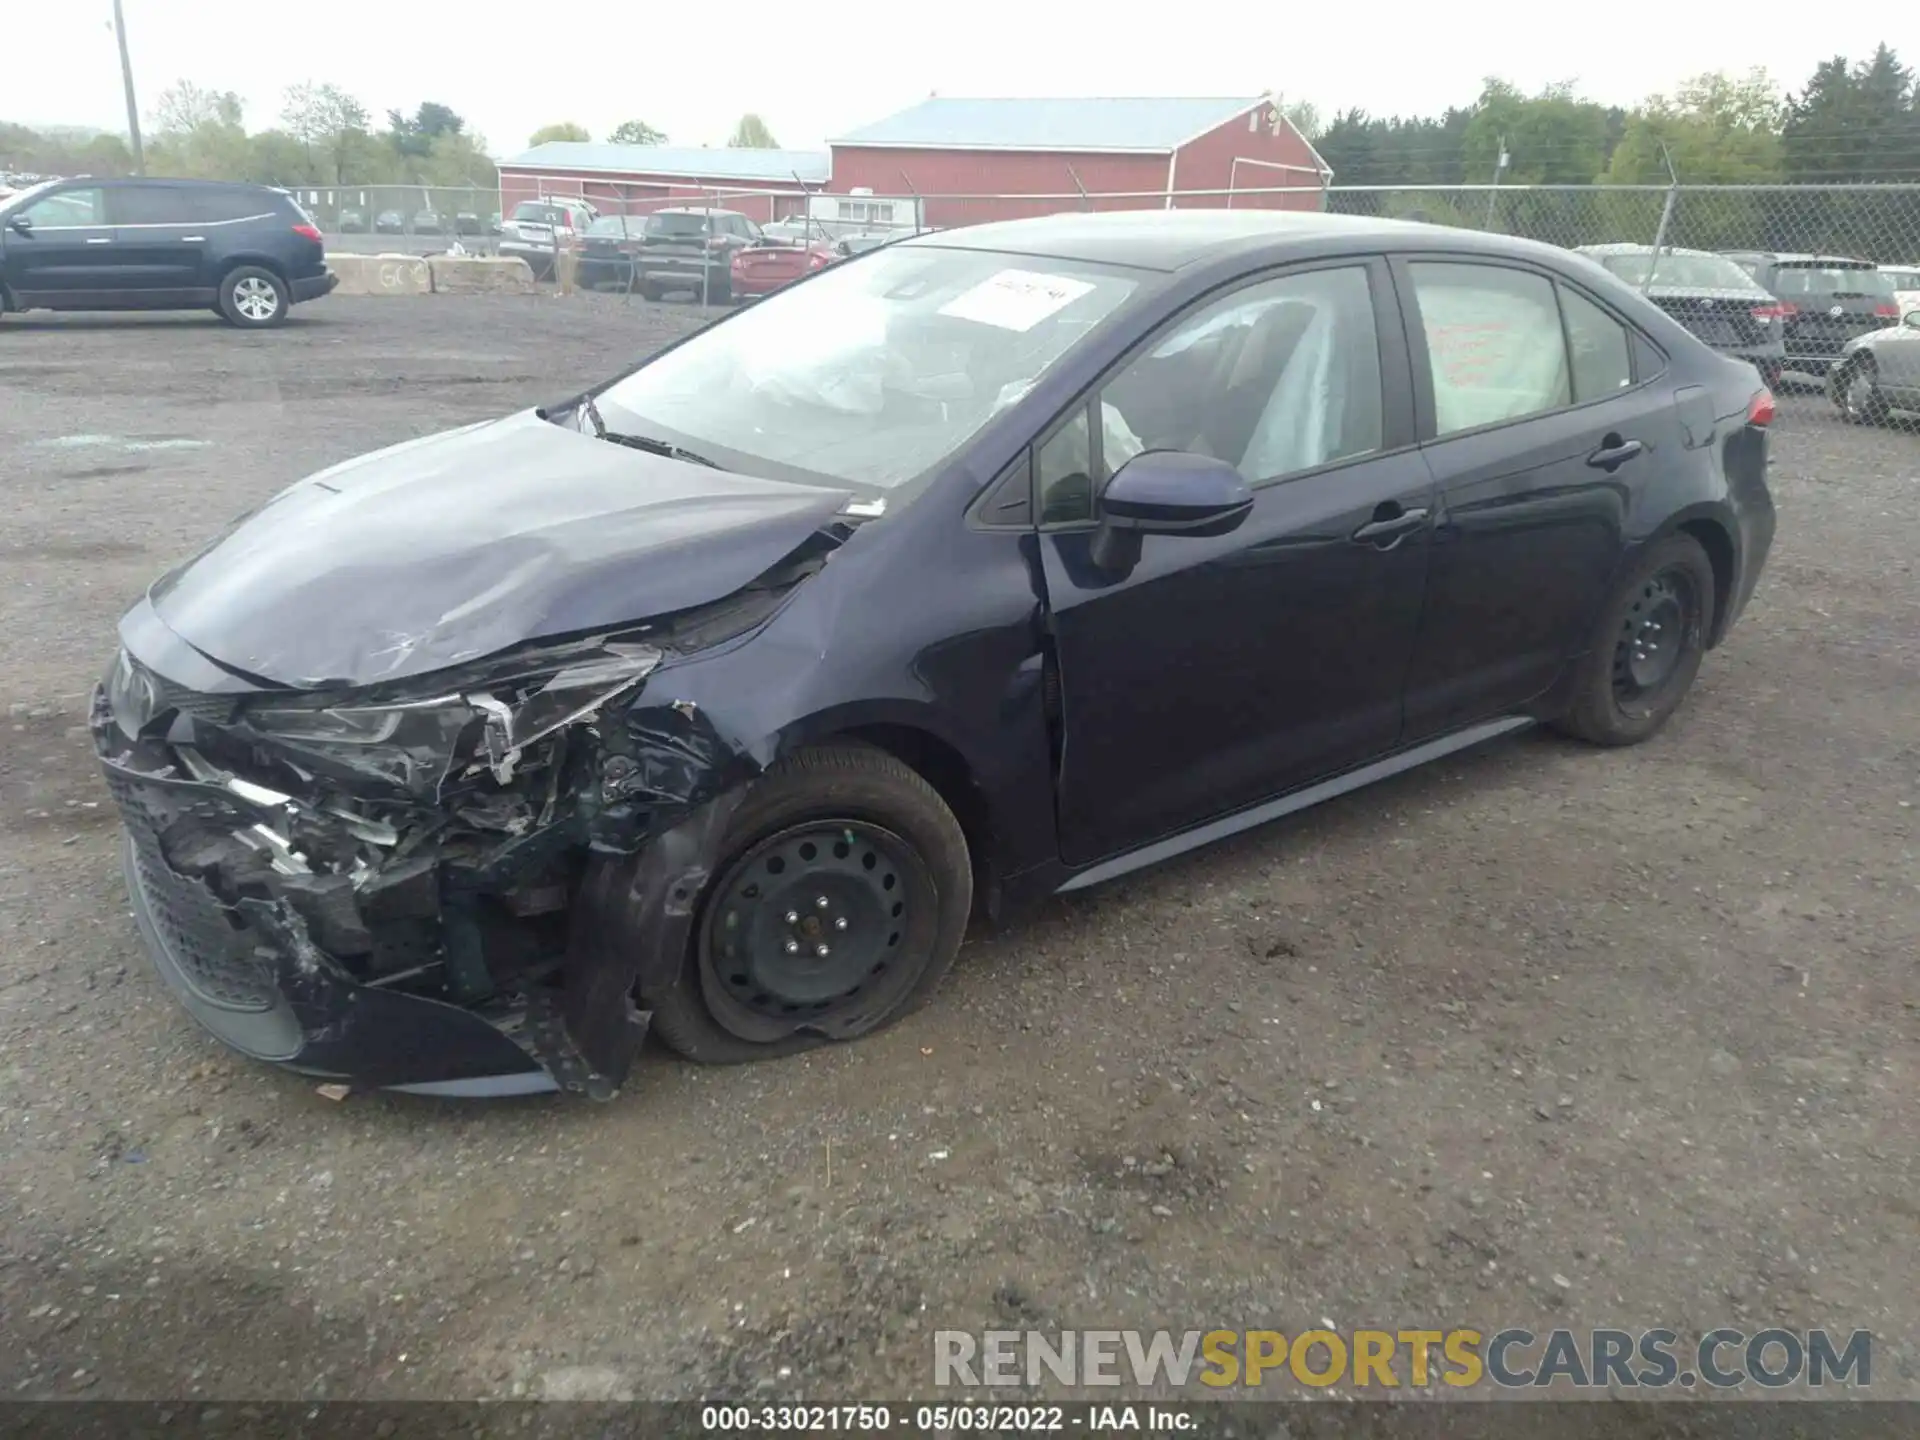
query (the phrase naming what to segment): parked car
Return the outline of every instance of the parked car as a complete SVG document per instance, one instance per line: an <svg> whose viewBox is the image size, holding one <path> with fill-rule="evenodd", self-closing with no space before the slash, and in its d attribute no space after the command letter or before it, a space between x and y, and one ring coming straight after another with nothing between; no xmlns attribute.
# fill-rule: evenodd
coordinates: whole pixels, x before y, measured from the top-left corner
<svg viewBox="0 0 1920 1440"><path fill-rule="evenodd" d="M820 223L800 219L787 219L771 222L760 227L761 239L791 244L804 244L831 239Z"/></svg>
<svg viewBox="0 0 1920 1440"><path fill-rule="evenodd" d="M731 295L731 263L735 254L763 238L759 225L741 213L724 210L674 208L655 211L646 217L638 260L638 288L647 298L657 300L670 293L686 293L720 303Z"/></svg>
<svg viewBox="0 0 1920 1440"><path fill-rule="evenodd" d="M1783 321L1787 369L1823 378L1853 338L1880 329L1899 317L1892 284L1870 261L1839 256L1732 251L1723 252L1788 309Z"/></svg>
<svg viewBox="0 0 1920 1440"><path fill-rule="evenodd" d="M363 211L349 208L340 211L337 220L337 230L341 233L365 233L367 229L367 218Z"/></svg>
<svg viewBox="0 0 1920 1440"><path fill-rule="evenodd" d="M1895 300L1902 316L1920 308L1920 264L1912 265L1883 265L1879 267L1882 273L1887 276L1895 294Z"/></svg>
<svg viewBox="0 0 1920 1440"><path fill-rule="evenodd" d="M581 284L589 286L616 283L625 288L634 284L635 258L640 248L645 221L642 216L600 216L589 224L583 236L577 278Z"/></svg>
<svg viewBox="0 0 1920 1440"><path fill-rule="evenodd" d="M484 234L486 228L479 216L475 212L457 212L454 218L454 229L457 234L465 236L476 236Z"/></svg>
<svg viewBox="0 0 1920 1440"><path fill-rule="evenodd" d="M178 310L210 308L236 326L256 328L281 324L293 305L327 295L338 282L325 263L322 235L310 216L284 192L256 185L195 181L135 179L54 180L20 192L0 206L0 310Z"/></svg>
<svg viewBox="0 0 1920 1440"><path fill-rule="evenodd" d="M386 210L378 213L375 219L374 226L375 233L388 234L404 234L406 229L405 218L401 212L393 210Z"/></svg>
<svg viewBox="0 0 1920 1440"><path fill-rule="evenodd" d="M738 299L759 299L804 276L828 267L841 257L835 246L824 240L805 245L775 243L754 245L737 250L731 259L729 293Z"/></svg>
<svg viewBox="0 0 1920 1440"><path fill-rule="evenodd" d="M466 1095L616 1090L648 1030L699 1062L768 1058L877 1031L926 1000L952 962L976 902L1004 918L1540 721L1604 746L1641 742L1667 722L1752 595L1775 530L1766 477L1771 393L1634 291L1566 251L1490 233L1332 215L1158 210L1008 221L903 242L738 310L579 397L366 454L297 483L156 584L126 615L89 726L122 820L133 914L159 972L202 1024L239 1051L337 1081Z"/></svg>
<svg viewBox="0 0 1920 1440"><path fill-rule="evenodd" d="M1829 393L1845 417L1857 423L1870 424L1886 421L1893 410L1920 411L1920 308L1904 313L1899 323L1850 341L1829 378Z"/></svg>
<svg viewBox="0 0 1920 1440"><path fill-rule="evenodd" d="M503 225L502 237L496 249L501 256L516 256L526 260L537 278L552 275L556 249L572 248L597 215L597 211L587 202L567 199L544 199L516 204L510 220Z"/></svg>
<svg viewBox="0 0 1920 1440"><path fill-rule="evenodd" d="M413 215L412 226L413 233L423 235L438 235L444 232L445 223L439 213L431 209L422 209Z"/></svg>
<svg viewBox="0 0 1920 1440"><path fill-rule="evenodd" d="M1728 258L1708 251L1662 248L1655 262L1653 247L1631 244L1581 246L1579 252L1590 257L1642 293L1712 348L1752 363L1768 386L1778 386L1785 357L1784 323L1790 310Z"/></svg>

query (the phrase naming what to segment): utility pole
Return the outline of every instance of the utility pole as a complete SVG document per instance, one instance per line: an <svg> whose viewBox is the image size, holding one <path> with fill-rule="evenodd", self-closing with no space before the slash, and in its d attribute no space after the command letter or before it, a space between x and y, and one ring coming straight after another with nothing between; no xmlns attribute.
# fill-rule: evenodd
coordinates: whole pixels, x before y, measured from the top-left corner
<svg viewBox="0 0 1920 1440"><path fill-rule="evenodd" d="M113 27L116 35L122 72L131 152L135 174L144 174L144 160L136 96L121 0L113 0Z"/></svg>

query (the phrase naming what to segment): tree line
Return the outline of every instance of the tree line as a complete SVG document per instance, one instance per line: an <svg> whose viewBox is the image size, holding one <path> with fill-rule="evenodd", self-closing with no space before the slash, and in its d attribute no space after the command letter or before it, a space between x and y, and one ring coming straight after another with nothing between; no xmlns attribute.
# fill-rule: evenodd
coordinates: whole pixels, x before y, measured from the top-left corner
<svg viewBox="0 0 1920 1440"><path fill-rule="evenodd" d="M1920 182L1920 85L1885 44L1862 62L1838 56L1822 62L1799 89L1785 92L1766 72L1705 74L1633 108L1601 105L1560 84L1529 94L1500 79L1488 79L1475 99L1435 116L1383 117L1348 108L1323 122L1313 106L1294 100L1285 109L1311 136L1341 186L1411 187L1492 183L1568 185ZM239 96L182 82L163 92L151 110L148 173L298 185L387 184L494 187L498 179L485 140L453 109L436 101L387 112L383 127L351 93L331 84L307 83L288 89L274 124L250 130ZM126 142L115 134L40 131L0 121L0 170L50 174L125 174L134 168ZM778 144L762 116L742 115L729 145L771 149ZM605 136L612 143L666 144L666 133L635 118ZM592 139L584 127L566 121L536 130L528 142Z"/></svg>

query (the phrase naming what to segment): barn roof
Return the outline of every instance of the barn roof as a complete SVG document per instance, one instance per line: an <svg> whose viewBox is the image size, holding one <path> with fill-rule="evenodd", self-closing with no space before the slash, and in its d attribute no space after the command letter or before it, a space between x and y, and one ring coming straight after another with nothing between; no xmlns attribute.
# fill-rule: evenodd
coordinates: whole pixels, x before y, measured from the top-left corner
<svg viewBox="0 0 1920 1440"><path fill-rule="evenodd" d="M999 150L1053 150L1083 152L1168 153L1256 107L1262 96L1222 98L1111 98L986 99L935 97L834 140L834 145Z"/></svg>
<svg viewBox="0 0 1920 1440"><path fill-rule="evenodd" d="M797 178L808 184L824 184L830 176L830 158L826 152L769 149L650 146L590 142L549 141L500 162L503 168L609 172L730 181L791 183Z"/></svg>

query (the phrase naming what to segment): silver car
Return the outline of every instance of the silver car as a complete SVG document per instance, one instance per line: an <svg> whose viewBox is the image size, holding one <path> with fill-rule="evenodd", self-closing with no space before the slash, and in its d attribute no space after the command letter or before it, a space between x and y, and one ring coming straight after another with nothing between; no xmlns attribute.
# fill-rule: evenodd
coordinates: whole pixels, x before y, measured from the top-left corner
<svg viewBox="0 0 1920 1440"><path fill-rule="evenodd" d="M1882 422L1896 409L1920 412L1920 310L1910 310L1899 323L1849 341L1838 364L1830 372L1828 389L1831 396L1848 420L1866 424Z"/></svg>

